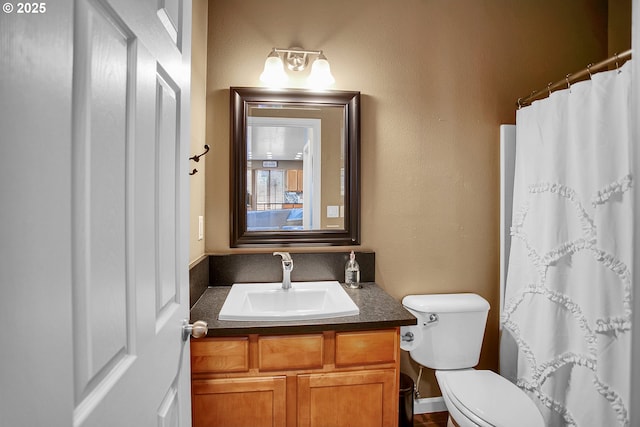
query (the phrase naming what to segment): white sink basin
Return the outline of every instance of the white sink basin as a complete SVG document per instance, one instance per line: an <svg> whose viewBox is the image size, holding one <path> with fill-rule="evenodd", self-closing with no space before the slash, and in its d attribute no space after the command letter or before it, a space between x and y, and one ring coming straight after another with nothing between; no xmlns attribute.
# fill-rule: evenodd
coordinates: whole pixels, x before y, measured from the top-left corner
<svg viewBox="0 0 640 427"><path fill-rule="evenodd" d="M219 320L270 321L309 319L319 319L355 315L359 315L359 308L353 301L337 281L321 281L317 282L292 282L292 289L284 290L281 283L259 283L233 284L219 314Z"/></svg>

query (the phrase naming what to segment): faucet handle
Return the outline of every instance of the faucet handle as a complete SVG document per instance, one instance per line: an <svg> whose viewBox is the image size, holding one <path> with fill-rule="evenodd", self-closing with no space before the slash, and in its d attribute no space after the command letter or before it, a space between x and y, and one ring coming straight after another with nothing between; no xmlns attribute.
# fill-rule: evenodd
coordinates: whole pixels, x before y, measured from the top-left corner
<svg viewBox="0 0 640 427"><path fill-rule="evenodd" d="M285 261L292 262L292 260L291 255L287 252L274 252L273 254L274 256L278 255L282 257L283 262Z"/></svg>
<svg viewBox="0 0 640 427"><path fill-rule="evenodd" d="M273 254L274 256L279 255L282 257L282 261L283 269L290 271L293 269L293 261L290 254L287 252L274 252Z"/></svg>
<svg viewBox="0 0 640 427"><path fill-rule="evenodd" d="M291 289L292 286L290 276L293 269L293 261L290 254L287 252L274 252L273 254L274 256L278 255L282 257L282 264L283 274L282 289L287 290Z"/></svg>

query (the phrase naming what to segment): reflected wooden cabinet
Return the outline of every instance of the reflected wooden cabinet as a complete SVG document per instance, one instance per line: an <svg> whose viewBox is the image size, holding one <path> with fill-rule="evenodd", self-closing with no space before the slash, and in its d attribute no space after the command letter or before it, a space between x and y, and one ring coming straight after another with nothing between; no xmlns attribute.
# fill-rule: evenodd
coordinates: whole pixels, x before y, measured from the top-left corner
<svg viewBox="0 0 640 427"><path fill-rule="evenodd" d="M191 341L192 357L192 406L194 427L255 427L259 426L280 427L342 427L358 425L389 427L397 427L399 363L399 327L385 330L344 332L327 331L313 334L287 335L250 335L242 337L207 338Z"/></svg>
<svg viewBox="0 0 640 427"><path fill-rule="evenodd" d="M287 180L286 185L287 191L294 192L303 192L303 170L288 169L287 172Z"/></svg>

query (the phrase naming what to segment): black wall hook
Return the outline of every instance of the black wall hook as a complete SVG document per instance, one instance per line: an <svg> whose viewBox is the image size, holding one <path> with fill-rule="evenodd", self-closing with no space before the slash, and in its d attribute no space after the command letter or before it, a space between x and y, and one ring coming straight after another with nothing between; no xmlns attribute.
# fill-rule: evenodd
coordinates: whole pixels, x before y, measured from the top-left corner
<svg viewBox="0 0 640 427"><path fill-rule="evenodd" d="M204 147L205 151L202 153L198 155L195 155L189 158L189 160L192 160L196 162L199 162L200 158L208 153L210 148L209 145L205 144ZM189 174L189 175L193 175L198 172L197 169L193 169Z"/></svg>
<svg viewBox="0 0 640 427"><path fill-rule="evenodd" d="M200 157L201 157L207 154L210 148L209 145L205 144L204 147L205 151L199 155L195 155L189 158L189 160L192 160L196 162L199 162Z"/></svg>

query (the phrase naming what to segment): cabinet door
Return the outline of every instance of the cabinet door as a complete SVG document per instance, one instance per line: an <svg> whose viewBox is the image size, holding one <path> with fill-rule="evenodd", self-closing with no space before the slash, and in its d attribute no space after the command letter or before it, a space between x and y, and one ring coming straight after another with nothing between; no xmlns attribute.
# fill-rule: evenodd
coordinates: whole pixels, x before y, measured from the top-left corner
<svg viewBox="0 0 640 427"><path fill-rule="evenodd" d="M303 192L303 181L304 175L302 170L289 169L287 172L287 181L286 185L287 191L299 192Z"/></svg>
<svg viewBox="0 0 640 427"><path fill-rule="evenodd" d="M282 376L274 377L213 379L209 380L194 380L192 384L192 399L193 427L286 427L286 377Z"/></svg>
<svg viewBox="0 0 640 427"><path fill-rule="evenodd" d="M287 191L294 191L292 192L298 191L298 171L293 169L289 169L288 171L287 169Z"/></svg>
<svg viewBox="0 0 640 427"><path fill-rule="evenodd" d="M397 427L398 394L397 385L397 371L393 369L359 371L324 374L311 374L299 375L297 384L298 392L298 427Z"/></svg>
<svg viewBox="0 0 640 427"><path fill-rule="evenodd" d="M304 177L303 170L298 170L297 173L297 191L300 192L304 191L303 187L303 183Z"/></svg>

